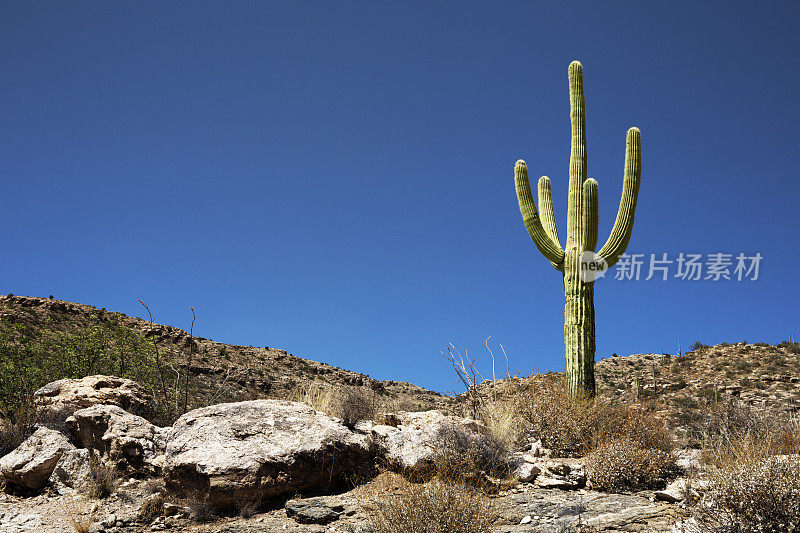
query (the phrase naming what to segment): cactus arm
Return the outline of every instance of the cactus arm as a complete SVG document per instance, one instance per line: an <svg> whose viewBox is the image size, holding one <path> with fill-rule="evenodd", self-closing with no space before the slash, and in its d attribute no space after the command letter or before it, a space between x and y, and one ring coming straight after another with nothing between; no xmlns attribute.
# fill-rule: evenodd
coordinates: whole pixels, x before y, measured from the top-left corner
<svg viewBox="0 0 800 533"><path fill-rule="evenodd" d="M563 264L565 254L561 247L550 238L543 226L534 202L528 177L527 168L523 160L518 160L515 166L515 182L520 211L527 229L533 242L543 255L557 268Z"/></svg>
<svg viewBox="0 0 800 533"><path fill-rule="evenodd" d="M628 245L631 236L641 176L641 148L640 131L635 126L627 131L626 148L626 160L622 195L618 212L612 231L607 241L598 253L607 263L609 268L615 264Z"/></svg>
<svg viewBox="0 0 800 533"><path fill-rule="evenodd" d="M538 205L543 226L546 232L553 242L560 245L560 241L556 222L555 218L553 205L550 179L546 176L542 176L538 182Z"/></svg>
<svg viewBox="0 0 800 533"><path fill-rule="evenodd" d="M570 109L571 129L572 133L571 142L567 219L568 218L566 250L577 248L580 235L580 226L582 213L581 204L582 191L587 172L586 149L585 112L582 66L580 62L574 60L569 66Z"/></svg>
<svg viewBox="0 0 800 533"><path fill-rule="evenodd" d="M582 236L582 250L594 252L596 247L598 235L598 189L596 180L590 178L585 180L583 186L582 209L582 222L581 226Z"/></svg>

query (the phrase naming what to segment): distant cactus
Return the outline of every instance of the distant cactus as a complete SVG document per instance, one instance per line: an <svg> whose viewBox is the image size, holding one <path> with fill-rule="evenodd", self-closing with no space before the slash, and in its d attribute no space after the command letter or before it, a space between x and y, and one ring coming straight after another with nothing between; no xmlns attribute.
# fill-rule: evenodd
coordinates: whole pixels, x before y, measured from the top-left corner
<svg viewBox="0 0 800 533"><path fill-rule="evenodd" d="M574 395L581 393L595 395L594 367L595 343L593 280L584 280L581 276L581 254L586 251L595 252L598 235L598 210L597 181L587 177L585 114L582 65L574 60L569 66L569 78L572 134L567 215L567 236L565 249L561 248L554 215L549 177L542 176L538 183L539 213L533 199L526 165L523 160L517 161L515 168L515 181L520 210L526 227L535 245L557 270L562 272L566 300L564 333L567 382L570 393ZM627 247L631 234L641 175L640 131L635 126L627 131L625 165L622 198L610 237L597 254L609 268L616 263Z"/></svg>

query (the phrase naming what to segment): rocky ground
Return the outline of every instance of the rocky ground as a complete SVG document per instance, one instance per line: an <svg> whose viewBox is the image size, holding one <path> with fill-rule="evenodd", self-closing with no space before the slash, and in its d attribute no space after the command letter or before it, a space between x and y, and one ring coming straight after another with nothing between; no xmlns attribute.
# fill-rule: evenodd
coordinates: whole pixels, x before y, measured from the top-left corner
<svg viewBox="0 0 800 533"><path fill-rule="evenodd" d="M319 531L372 532L364 511L371 485L390 475L388 471L374 479L376 465L410 475L425 471L435 460L442 428L454 428L466 435L478 435L482 430L480 423L434 411L396 413L386 425L364 420L352 428L303 404L281 400L260 400L214 405L185 413L172 427L159 428L119 406L136 406L146 401L146 395L134 382L107 376L92 376L78 380L63 380L37 390L36 399L42 410L72 411L60 430L41 427L16 450L0 459L0 474L5 480L0 531L79 531L70 520L85 523L88 531L101 532L187 530L200 532ZM685 491L678 489L617 494L588 490L582 459L550 458L537 444L525 453L517 451L511 459L512 472L503 479L486 478L489 497L497 509L496 532L549 531L670 531L685 513L680 504ZM86 498L98 486L98 467L113 466L114 487L108 497ZM678 462L686 473L697 464L697 452L682 451ZM353 480L368 480L353 488Z"/></svg>

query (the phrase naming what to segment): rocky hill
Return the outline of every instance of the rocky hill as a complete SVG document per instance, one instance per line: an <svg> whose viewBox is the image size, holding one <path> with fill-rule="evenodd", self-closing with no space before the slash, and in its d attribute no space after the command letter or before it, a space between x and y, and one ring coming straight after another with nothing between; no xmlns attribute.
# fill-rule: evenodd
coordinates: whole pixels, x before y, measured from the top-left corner
<svg viewBox="0 0 800 533"><path fill-rule="evenodd" d="M59 335L81 335L93 329L110 332L97 338L99 343L113 344L123 334L130 334L156 348L166 368L168 385L174 382L173 376L181 377L188 367L190 395L189 407L215 403L263 398L288 399L312 385L350 386L368 391L395 409L424 410L443 406L449 400L444 396L406 382L389 380L378 381L363 373L347 370L294 355L281 348L232 345L196 336L174 326L156 324L139 318L83 304L47 298L6 295L0 297L0 325L5 328L14 326L35 336L45 333Z"/></svg>
<svg viewBox="0 0 800 533"><path fill-rule="evenodd" d="M188 366L194 405L263 398L293 399L298 391L315 385L347 386L360 388L376 394L394 410L412 411L453 406L453 399L406 382L389 380L378 381L362 373L295 356L281 348L232 345L196 336L176 327L160 324L83 304L48 298L0 295L0 325L17 324L35 331L79 332L98 324L116 324L140 335L158 348L162 357L170 361L178 373ZM706 346L699 343L680 356L665 354L638 354L608 357L597 362L596 371L599 395L629 401L643 400L654 403L675 429L684 430L701 419L707 405L733 399L758 409L794 414L800 407L800 377L795 373L800 364L800 344L786 341L773 345L744 342Z"/></svg>

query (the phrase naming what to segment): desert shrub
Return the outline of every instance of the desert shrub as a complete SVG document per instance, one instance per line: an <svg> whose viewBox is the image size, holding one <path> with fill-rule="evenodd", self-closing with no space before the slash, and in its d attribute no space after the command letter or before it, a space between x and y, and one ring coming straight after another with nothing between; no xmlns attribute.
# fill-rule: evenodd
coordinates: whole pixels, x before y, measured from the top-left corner
<svg viewBox="0 0 800 533"><path fill-rule="evenodd" d="M648 448L630 437L621 437L612 439L599 445L587 455L585 466L587 476L595 489L609 491L631 488L649 488L663 484L674 468L674 462L670 453L656 448Z"/></svg>
<svg viewBox="0 0 800 533"><path fill-rule="evenodd" d="M304 403L316 410L337 418L341 418L344 424L351 427L360 421L374 419L376 410L373 395L366 392L363 388L346 386L338 388L325 384L313 383L297 387L292 396L293 400Z"/></svg>
<svg viewBox="0 0 800 533"><path fill-rule="evenodd" d="M436 477L425 483L413 483L398 475L388 473L384 473L368 486L362 487L359 498L368 520L378 533L488 533L493 530L493 524L498 514L495 503L481 492L466 484L455 480Z"/></svg>
<svg viewBox="0 0 800 533"><path fill-rule="evenodd" d="M703 456L705 461L711 464L722 464L726 462L740 460L736 456L748 457L754 455L754 447L757 442L760 450L759 456L794 453L800 452L800 426L798 422L777 414L758 411L737 401L728 401L713 405L699 422L691 428L693 438L703 444Z"/></svg>
<svg viewBox="0 0 800 533"><path fill-rule="evenodd" d="M483 473L498 478L506 477L511 473L512 465L508 449L489 433L476 432L454 424L442 427L437 433L436 440L435 467L439 477L463 480L472 479L478 481L477 485L481 486L480 479L474 474Z"/></svg>
<svg viewBox="0 0 800 533"><path fill-rule="evenodd" d="M800 457L793 455L763 457L738 463L727 463L712 470L708 491L711 507L697 507L695 519L708 529L749 533L795 532L800 531Z"/></svg>
<svg viewBox="0 0 800 533"><path fill-rule="evenodd" d="M375 405L373 396L369 394L363 389L359 387L346 387L340 394L338 400L338 415L348 427L352 427L358 422L364 420L372 420L375 416Z"/></svg>
<svg viewBox="0 0 800 533"><path fill-rule="evenodd" d="M701 351L705 349L709 348L709 346L699 341L695 341L690 347L690 351Z"/></svg>
<svg viewBox="0 0 800 533"><path fill-rule="evenodd" d="M589 442L595 413L594 403L590 398L581 396L574 398L569 395L564 380L559 376L545 374L529 384L527 388L518 398L518 409L526 424L529 436L533 440L541 440L544 447L550 449L558 456L572 456L580 454Z"/></svg>
<svg viewBox="0 0 800 533"><path fill-rule="evenodd" d="M519 401L519 410L529 429L529 436L534 440L541 440L544 447L551 449L558 456L578 456L588 452L598 445L616 437L629 437L645 447L668 451L673 449L674 445L663 421L655 415L652 408L644 404L626 404L605 399L582 396L573 397L568 394L564 380L554 376L546 376L541 380L531 385Z"/></svg>
<svg viewBox="0 0 800 533"><path fill-rule="evenodd" d="M94 454L89 455L89 481L87 491L90 497L96 499L103 499L109 496L115 492L119 485L120 477L115 467L106 463Z"/></svg>

